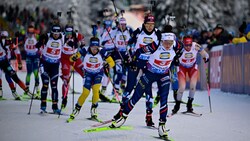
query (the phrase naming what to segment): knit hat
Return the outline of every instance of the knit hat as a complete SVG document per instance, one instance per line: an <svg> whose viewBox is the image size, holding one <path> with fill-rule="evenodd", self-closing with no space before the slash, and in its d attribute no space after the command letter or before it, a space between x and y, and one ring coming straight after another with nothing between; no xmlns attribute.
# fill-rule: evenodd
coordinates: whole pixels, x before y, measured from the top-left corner
<svg viewBox="0 0 250 141"><path fill-rule="evenodd" d="M146 15L144 19L144 23L155 23L155 17L151 14L147 14L149 15Z"/></svg>
<svg viewBox="0 0 250 141"><path fill-rule="evenodd" d="M90 46L89 44L90 48L92 46L99 46L100 44L99 43L99 39L95 37L92 37L90 40Z"/></svg>

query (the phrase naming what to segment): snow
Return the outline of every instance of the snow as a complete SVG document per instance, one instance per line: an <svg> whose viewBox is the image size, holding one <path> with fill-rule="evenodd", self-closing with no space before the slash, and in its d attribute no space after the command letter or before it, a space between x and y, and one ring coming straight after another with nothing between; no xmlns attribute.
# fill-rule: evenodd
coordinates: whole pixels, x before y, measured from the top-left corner
<svg viewBox="0 0 250 141"><path fill-rule="evenodd" d="M40 110L39 109L40 101L34 100L32 105L31 114L27 115L29 109L30 101L17 101L11 100L12 96L6 82L5 78L3 78L3 85L4 97L10 100L0 101L0 140L3 141L42 141L46 140L75 141L99 141L122 140L149 140L151 141L159 139L153 138L158 136L157 130L153 129L148 129L145 125L145 99L143 98L138 102L126 121L125 125L129 125L133 126L134 130L115 130L92 133L84 133L82 129L87 129L97 122L85 119L90 117L90 112L91 102L89 102L92 96L91 93L86 101L80 113L72 123L66 123L67 116L61 116L59 119L57 115L50 114L43 116L39 114ZM249 110L250 104L250 97L246 95L239 95L221 92L219 89L212 89L211 91L212 113L209 112L209 108L207 91L197 91L195 97L194 103L201 105L203 107L194 107L194 111L204 114L200 117L196 117L179 114L168 119L166 126L170 131L168 135L176 141L212 141L231 141L235 140L240 141L248 141L250 126L250 114ZM120 105L113 103L99 103L98 111L100 119L105 120L111 119L114 114L118 111ZM79 75L75 74L75 89L77 92L81 92L82 84L82 80ZM65 113L70 114L72 110L72 94L69 94L68 106ZM158 115L159 107L158 105L154 110L153 115L153 119L156 124L158 124L159 114ZM19 72L18 74L23 81L25 78L25 73ZM61 97L61 80L59 80L58 89ZM183 98L185 102L187 99L188 91L185 91ZM47 110L51 112L51 103L47 102ZM109 95L113 89L109 85L107 93ZM169 101L173 101L172 92L170 90ZM173 103L169 103L169 111L171 111L174 105ZM186 107L182 104L180 111L185 111ZM74 103L80 95L75 93ZM22 90L18 87L17 88L18 93L22 95ZM155 95L156 89L152 89ZM33 77L31 77L31 81L33 82Z"/></svg>

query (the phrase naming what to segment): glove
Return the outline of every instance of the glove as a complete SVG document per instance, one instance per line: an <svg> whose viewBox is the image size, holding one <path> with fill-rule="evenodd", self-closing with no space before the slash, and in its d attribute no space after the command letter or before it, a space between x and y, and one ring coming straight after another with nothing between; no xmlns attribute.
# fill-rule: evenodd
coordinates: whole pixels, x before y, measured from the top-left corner
<svg viewBox="0 0 250 141"><path fill-rule="evenodd" d="M204 62L205 63L209 62L209 58L203 58Z"/></svg>
<svg viewBox="0 0 250 141"><path fill-rule="evenodd" d="M22 70L22 63L20 61L18 64L18 69L21 70Z"/></svg>
<svg viewBox="0 0 250 141"><path fill-rule="evenodd" d="M135 61L133 61L129 63L129 65L131 69L131 70L136 71L137 70L137 66Z"/></svg>
<svg viewBox="0 0 250 141"><path fill-rule="evenodd" d="M72 58L73 61L76 61L77 60L77 56L75 55L73 55Z"/></svg>
<svg viewBox="0 0 250 141"><path fill-rule="evenodd" d="M104 66L104 68L109 70L109 64L107 62Z"/></svg>
<svg viewBox="0 0 250 141"><path fill-rule="evenodd" d="M74 42L73 41L69 41L67 44L71 47L75 46L74 45Z"/></svg>
<svg viewBox="0 0 250 141"><path fill-rule="evenodd" d="M78 60L77 59L81 57L81 54L78 52L76 53L71 56L70 56L69 60L70 58L70 62L74 62Z"/></svg>
<svg viewBox="0 0 250 141"><path fill-rule="evenodd" d="M132 59L127 55L125 55L124 58L124 64L127 66L129 66L130 62L131 64Z"/></svg>
<svg viewBox="0 0 250 141"><path fill-rule="evenodd" d="M103 47L108 41L107 39L105 42L104 40L101 44Z"/></svg>
<svg viewBox="0 0 250 141"><path fill-rule="evenodd" d="M173 62L174 67L175 66L179 66L179 59L174 59Z"/></svg>

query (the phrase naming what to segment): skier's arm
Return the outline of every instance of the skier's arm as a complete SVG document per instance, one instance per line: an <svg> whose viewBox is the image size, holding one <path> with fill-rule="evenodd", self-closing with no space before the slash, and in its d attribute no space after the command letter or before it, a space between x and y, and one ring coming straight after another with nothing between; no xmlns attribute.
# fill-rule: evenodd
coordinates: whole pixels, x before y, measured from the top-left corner
<svg viewBox="0 0 250 141"><path fill-rule="evenodd" d="M109 65L110 68L113 68L115 65L115 63L112 57L110 56L109 56L105 59L106 61Z"/></svg>
<svg viewBox="0 0 250 141"><path fill-rule="evenodd" d="M133 44L135 44L137 39L137 35L140 34L141 30L140 32L140 28L137 28L132 34L130 40L129 38L128 45L131 46Z"/></svg>
<svg viewBox="0 0 250 141"><path fill-rule="evenodd" d="M209 61L209 56L207 52L206 52L202 46L196 43L195 45L195 49L198 50L202 57L205 63Z"/></svg>
<svg viewBox="0 0 250 141"><path fill-rule="evenodd" d="M48 35L46 34L42 34L39 38L38 43L37 41L36 47L39 49L44 45L47 43L48 39Z"/></svg>
<svg viewBox="0 0 250 141"><path fill-rule="evenodd" d="M18 47L18 44L16 44L12 43L10 46L11 51L13 51L15 55L16 59L18 63L18 69L21 70L22 68L22 59L20 51Z"/></svg>

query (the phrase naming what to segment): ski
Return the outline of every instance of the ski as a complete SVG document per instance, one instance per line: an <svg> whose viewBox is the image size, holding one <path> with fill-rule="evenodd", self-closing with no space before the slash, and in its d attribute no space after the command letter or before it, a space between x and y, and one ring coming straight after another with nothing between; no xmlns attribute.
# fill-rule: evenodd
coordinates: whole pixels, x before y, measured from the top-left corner
<svg viewBox="0 0 250 141"><path fill-rule="evenodd" d="M92 125L92 127L97 127L105 125L112 122L112 118L111 120L107 120L97 124Z"/></svg>
<svg viewBox="0 0 250 141"><path fill-rule="evenodd" d="M22 98L17 100L13 98L14 99L10 99L16 101L28 102L30 100L28 99L24 99Z"/></svg>
<svg viewBox="0 0 250 141"><path fill-rule="evenodd" d="M47 114L47 111L41 110L39 114L39 115L44 116L48 115Z"/></svg>
<svg viewBox="0 0 250 141"><path fill-rule="evenodd" d="M97 102L102 103L118 103L118 104L120 103L116 100L104 101L100 100ZM87 101L90 102L92 102L92 100Z"/></svg>
<svg viewBox="0 0 250 141"><path fill-rule="evenodd" d="M170 137L159 137L153 136L154 138L159 139L166 141L174 141L174 139Z"/></svg>
<svg viewBox="0 0 250 141"><path fill-rule="evenodd" d="M71 118L71 117L67 119L66 122L69 123L73 121L74 119L75 118Z"/></svg>
<svg viewBox="0 0 250 141"><path fill-rule="evenodd" d="M102 120L96 117L91 117L86 119L94 121L101 123L104 122Z"/></svg>
<svg viewBox="0 0 250 141"><path fill-rule="evenodd" d="M59 113L49 112L47 112L48 114L59 115ZM69 114L64 113L60 113L61 116L69 116Z"/></svg>
<svg viewBox="0 0 250 141"><path fill-rule="evenodd" d="M8 100L5 98L1 97L0 100L1 101Z"/></svg>
<svg viewBox="0 0 250 141"><path fill-rule="evenodd" d="M202 107L204 106L199 104L193 103L192 106L195 107ZM187 104L187 102L181 101L181 104ZM175 101L168 101L168 103L175 103Z"/></svg>
<svg viewBox="0 0 250 141"><path fill-rule="evenodd" d="M23 101L26 101L31 100L31 97L27 95L22 95L21 97ZM46 99L46 102L52 102L52 99ZM32 100L41 100L36 98L35 98Z"/></svg>
<svg viewBox="0 0 250 141"><path fill-rule="evenodd" d="M97 127L88 129L84 129L83 132L88 133L95 132L99 132L113 130L131 130L134 128L131 126L122 126L118 128L113 128L109 126L105 126L101 127Z"/></svg>
<svg viewBox="0 0 250 141"><path fill-rule="evenodd" d="M169 118L175 115L176 114L178 113L170 113L172 114L168 114L167 117Z"/></svg>
<svg viewBox="0 0 250 141"><path fill-rule="evenodd" d="M149 129L154 129L159 130L157 129L159 128L154 125L150 126L145 126Z"/></svg>
<svg viewBox="0 0 250 141"><path fill-rule="evenodd" d="M188 115L198 117L202 116L202 114L194 112L186 111L184 112L182 112L180 113Z"/></svg>

